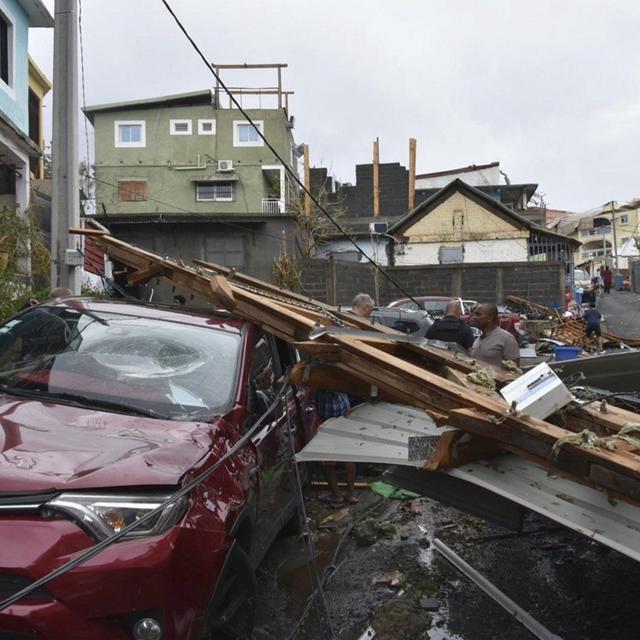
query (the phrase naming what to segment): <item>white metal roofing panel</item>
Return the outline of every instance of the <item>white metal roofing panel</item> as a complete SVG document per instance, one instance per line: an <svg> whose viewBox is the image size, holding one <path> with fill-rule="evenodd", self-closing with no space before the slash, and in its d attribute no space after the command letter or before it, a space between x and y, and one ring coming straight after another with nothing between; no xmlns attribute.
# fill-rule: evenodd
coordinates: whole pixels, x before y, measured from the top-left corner
<svg viewBox="0 0 640 640"><path fill-rule="evenodd" d="M406 465L421 467L424 461L408 461L408 437L425 436L437 438L446 430L437 427L423 411L408 406L385 403L363 404L356 407L346 416L329 419L322 424L316 436L296 456L297 461L348 461Z"/></svg>
<svg viewBox="0 0 640 640"><path fill-rule="evenodd" d="M561 477L551 475L543 468L536 464L513 455L505 455L486 461L479 462L446 471L451 475L487 489L557 522L596 540L640 562L640 509L623 501L610 500L605 493Z"/></svg>

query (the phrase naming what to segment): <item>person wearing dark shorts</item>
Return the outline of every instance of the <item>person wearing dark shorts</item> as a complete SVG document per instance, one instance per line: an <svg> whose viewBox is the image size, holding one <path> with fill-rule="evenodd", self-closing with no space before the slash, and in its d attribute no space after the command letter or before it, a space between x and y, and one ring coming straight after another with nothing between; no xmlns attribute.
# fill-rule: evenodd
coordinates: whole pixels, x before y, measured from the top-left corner
<svg viewBox="0 0 640 640"><path fill-rule="evenodd" d="M588 348L592 347L593 341L592 335L596 337L598 354L603 351L603 345L601 325L602 318L602 314L596 307L595 303L591 303L590 308L584 312L584 317L586 325L585 334Z"/></svg>

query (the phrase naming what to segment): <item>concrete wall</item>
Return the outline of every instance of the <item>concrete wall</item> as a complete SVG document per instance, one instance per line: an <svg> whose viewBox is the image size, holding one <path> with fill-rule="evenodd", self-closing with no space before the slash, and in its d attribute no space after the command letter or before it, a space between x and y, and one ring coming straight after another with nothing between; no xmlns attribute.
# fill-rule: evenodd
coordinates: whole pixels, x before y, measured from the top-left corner
<svg viewBox="0 0 640 640"><path fill-rule="evenodd" d="M409 295L452 295L484 302L503 302L508 295L517 295L545 305L563 302L565 263L516 262L487 264L402 266L388 267L386 271ZM303 263L303 290L305 294L333 304L349 305L354 295L361 291L371 293L382 306L406 295L368 264L348 263L330 260L308 260Z"/></svg>
<svg viewBox="0 0 640 640"><path fill-rule="evenodd" d="M279 254L282 246L282 232L286 231L286 237L292 239L295 235L295 223L288 218L256 223L235 223L231 226L218 223L193 223L111 224L111 230L117 238L162 255L181 259L188 264L194 259L211 260L213 240L218 241L223 238L227 247L241 248L241 252L235 251L229 254L231 261L221 266L235 267L242 272L267 281L272 281L272 258ZM171 301L171 286L163 286L158 289L160 300L166 302ZM287 250L292 254L295 250L291 239ZM240 255L244 256L241 262L236 260Z"/></svg>
<svg viewBox="0 0 640 640"><path fill-rule="evenodd" d="M265 146L233 146L233 120L245 120L236 109L214 109L212 105L185 105L95 113L94 120L96 147L96 175L99 180L96 186L98 213L104 204L108 214L129 214L159 212L168 213L200 212L212 214L262 212L262 198L279 197L279 193L273 193L261 167L278 164L274 154ZM195 180L216 174L217 160L232 160L237 179L234 202L196 202ZM287 163L292 161L293 137L283 109L253 110L247 111L251 118L264 123L263 132ZM144 147L115 147L115 121L145 121L146 143ZM163 201L119 202L116 187L118 180L147 179L149 197ZM192 133L188 135L170 135L170 123L171 119L188 119L192 121ZM216 135L198 135L198 119L215 119Z"/></svg>
<svg viewBox="0 0 640 640"><path fill-rule="evenodd" d="M17 0L0 0L0 10L12 25L12 50L10 54L11 78L10 87L0 80L0 110L4 116L10 120L12 124L28 135L28 16Z"/></svg>
<svg viewBox="0 0 640 640"><path fill-rule="evenodd" d="M334 239L317 247L316 258L323 259L333 257L339 260L346 260L358 262L366 262L366 259L361 255L357 255L357 250L351 242L347 240L342 240ZM378 236L378 239L372 242L371 238L353 238L361 252L365 254L383 266L388 265L388 255L387 251L388 239L384 236Z"/></svg>

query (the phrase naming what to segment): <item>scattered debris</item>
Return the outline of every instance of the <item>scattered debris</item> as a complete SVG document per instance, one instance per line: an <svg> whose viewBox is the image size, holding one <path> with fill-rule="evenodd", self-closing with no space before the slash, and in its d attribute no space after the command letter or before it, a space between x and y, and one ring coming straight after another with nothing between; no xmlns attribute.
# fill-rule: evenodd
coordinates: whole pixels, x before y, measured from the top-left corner
<svg viewBox="0 0 640 640"><path fill-rule="evenodd" d="M329 526L334 526L341 522L349 517L349 506L344 507L331 513L321 520L318 526L321 528L325 528Z"/></svg>
<svg viewBox="0 0 640 640"><path fill-rule="evenodd" d="M398 570L394 570L387 573L374 577L371 584L384 584L390 587L399 587L402 583L404 578L402 573Z"/></svg>

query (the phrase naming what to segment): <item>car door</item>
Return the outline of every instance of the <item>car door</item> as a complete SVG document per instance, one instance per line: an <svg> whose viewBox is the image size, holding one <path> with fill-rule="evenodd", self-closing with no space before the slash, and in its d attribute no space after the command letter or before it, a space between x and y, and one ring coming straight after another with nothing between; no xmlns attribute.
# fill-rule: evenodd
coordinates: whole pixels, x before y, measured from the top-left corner
<svg viewBox="0 0 640 640"><path fill-rule="evenodd" d="M256 475L257 505L255 535L255 553L257 558L262 556L284 523L290 494L288 469L289 457L289 446L287 428L287 413L284 403L280 401L267 418L262 427L252 438L252 445L255 449L257 464L250 473ZM252 421L258 418L274 400L281 386L281 373L282 369L274 338L266 333L259 333L254 342L249 382L249 408ZM296 414L295 401L293 391L289 388L287 395L289 407L293 410L292 419Z"/></svg>

